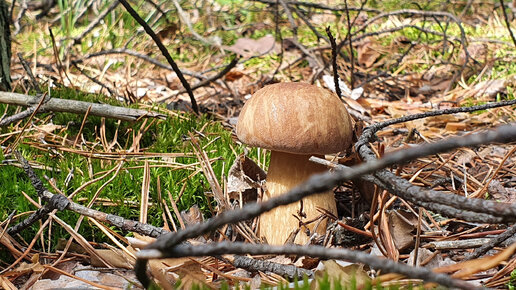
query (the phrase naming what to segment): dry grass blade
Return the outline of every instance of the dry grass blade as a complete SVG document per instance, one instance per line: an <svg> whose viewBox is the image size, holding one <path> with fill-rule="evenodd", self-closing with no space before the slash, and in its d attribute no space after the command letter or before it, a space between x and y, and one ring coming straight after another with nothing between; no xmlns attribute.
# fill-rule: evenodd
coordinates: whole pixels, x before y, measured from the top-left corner
<svg viewBox="0 0 516 290"><path fill-rule="evenodd" d="M134 259L136 259L135 255L130 251L125 246L121 244L117 238L111 234L109 230L103 225L94 219L93 218L89 218L90 221L95 224L98 228L102 230L107 237L116 245L129 256Z"/></svg>
<svg viewBox="0 0 516 290"><path fill-rule="evenodd" d="M202 170L208 181L213 192L214 197L217 202L219 206L219 212L223 212L224 210L229 208L229 205L225 197L222 189L214 172L209 159L206 153L200 146L194 135L190 133L191 142L194 148L194 152L196 155L201 165Z"/></svg>
<svg viewBox="0 0 516 290"><path fill-rule="evenodd" d="M149 164L146 160L144 169L142 185L141 192L140 210L140 214L139 221L142 223L147 223L147 213L149 200L150 180L150 171Z"/></svg>

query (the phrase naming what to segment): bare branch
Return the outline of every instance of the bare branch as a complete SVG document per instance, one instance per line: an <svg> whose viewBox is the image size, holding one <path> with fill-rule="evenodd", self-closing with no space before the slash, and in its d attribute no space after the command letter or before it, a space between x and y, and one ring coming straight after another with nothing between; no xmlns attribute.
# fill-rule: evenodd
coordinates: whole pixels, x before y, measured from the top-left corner
<svg viewBox="0 0 516 290"><path fill-rule="evenodd" d="M104 104L92 103L81 101L65 99L51 98L41 106L40 110L56 112L65 112L79 114L84 114L91 105L91 110L90 114L96 116L118 119L126 121L135 121L141 118L156 118L165 119L166 116L162 114L150 111L142 110ZM0 103L16 105L28 107L37 104L40 98L34 96L5 92L0 92Z"/></svg>
<svg viewBox="0 0 516 290"><path fill-rule="evenodd" d="M411 278L416 278L431 282L435 282L447 287L465 289L481 289L468 282L452 278L448 275L435 273L429 269L422 267L413 267L384 258L380 258L359 251L355 251L344 249L328 248L321 246L308 246L296 245L274 246L263 244L254 244L237 242L233 243L227 242L221 242L219 243L205 244L201 246L179 245L162 252L151 250L143 250L138 253L139 258L174 258L192 256L205 256L230 254L244 254L251 253L259 255L269 254L286 255L302 255L318 257L325 259L340 259L368 265L375 269L384 271L388 273L399 273Z"/></svg>

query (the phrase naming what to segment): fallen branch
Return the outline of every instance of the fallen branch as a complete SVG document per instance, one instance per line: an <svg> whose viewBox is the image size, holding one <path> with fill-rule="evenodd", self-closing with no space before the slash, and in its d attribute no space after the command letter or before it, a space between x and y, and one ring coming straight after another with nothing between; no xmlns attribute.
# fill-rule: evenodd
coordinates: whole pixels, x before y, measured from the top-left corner
<svg viewBox="0 0 516 290"><path fill-rule="evenodd" d="M435 273L428 268L420 267L414 267L403 264L387 259L378 257L358 251L354 251L346 249L328 248L321 246L308 246L296 245L274 246L263 244L254 244L238 242L221 242L194 246L182 244L169 249L165 251L145 250L138 253L138 257L147 259L156 258L175 258L191 256L208 256L228 254L245 254L250 253L257 254L296 255L302 255L319 257L323 259L341 259L365 264L375 269L391 273L399 273L411 278L420 279L426 281L435 282L447 287L465 289L481 289L468 282L452 278L448 275Z"/></svg>
<svg viewBox="0 0 516 290"><path fill-rule="evenodd" d="M64 112L84 115L91 105L90 115L116 119L127 121L135 121L141 118L154 118L165 119L165 115L155 112L138 109L129 108L104 104L92 103L81 101L65 99L51 98L42 105L40 109L41 111L52 112ZM40 97L32 96L22 94L6 92L0 92L0 103L30 107L38 104Z"/></svg>
<svg viewBox="0 0 516 290"><path fill-rule="evenodd" d="M279 196L262 203L251 203L240 209L225 212L214 218L181 231L167 234L159 238L155 242L139 253L135 268L138 279L145 286L150 285L150 280L146 273L146 269L148 250L155 256L159 256L159 252L166 253L187 239L196 237L212 231L226 224L233 224L256 217L276 207L296 202L310 195L327 191L343 181L351 180L393 165L398 164L426 156L444 152L461 147L469 147L496 142L507 143L516 141L516 126L507 125L486 132L473 134L461 137L456 137L429 144L425 144L390 154L381 159L375 160L357 165L347 170L342 170L331 173L316 174L310 177L306 182ZM495 202L491 201L478 200L481 205L490 210L489 214L502 217L507 220L516 221L516 205L510 204L502 206ZM466 200L467 203L478 202L471 200Z"/></svg>

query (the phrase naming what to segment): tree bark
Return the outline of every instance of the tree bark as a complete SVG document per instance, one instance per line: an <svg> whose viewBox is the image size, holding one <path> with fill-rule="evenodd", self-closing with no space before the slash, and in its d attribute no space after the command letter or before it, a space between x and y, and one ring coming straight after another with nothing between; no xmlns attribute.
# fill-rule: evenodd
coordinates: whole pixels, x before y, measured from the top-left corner
<svg viewBox="0 0 516 290"><path fill-rule="evenodd" d="M10 59L11 61L11 44L10 27L9 10L8 5L5 0L0 0L0 90L5 91L11 90Z"/></svg>

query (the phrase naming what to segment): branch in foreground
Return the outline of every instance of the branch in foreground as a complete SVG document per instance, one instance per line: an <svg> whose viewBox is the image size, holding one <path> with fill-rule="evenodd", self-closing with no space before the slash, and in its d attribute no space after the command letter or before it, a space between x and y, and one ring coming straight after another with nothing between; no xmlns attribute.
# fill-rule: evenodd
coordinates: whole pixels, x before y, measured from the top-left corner
<svg viewBox="0 0 516 290"><path fill-rule="evenodd" d="M461 147L468 147L497 142L507 143L516 141L516 126L506 125L490 131L452 138L429 144L425 144L390 154L381 159L357 165L347 170L338 171L331 173L317 174L312 176L305 182L286 193L262 203L255 203L249 204L238 210L227 211L214 218L181 231L167 234L157 239L155 243L150 245L145 249L152 250L165 251L188 239L193 238L212 231L226 224L232 224L253 218L276 207L299 201L307 196L329 190L341 182L354 179L390 166L419 158L425 156L444 152ZM493 216L500 216L510 220L516 221L516 205L505 205L502 212L496 202L477 200L485 207L496 212ZM138 278L143 285L149 285L150 281L146 274L146 260L138 259L135 268ZM470 199L465 202L472 202Z"/></svg>
<svg viewBox="0 0 516 290"><path fill-rule="evenodd" d="M85 113L91 105L90 115L116 119L127 121L135 121L141 118L155 118L166 119L165 115L158 113L139 109L135 109L104 104L92 103L81 101L65 99L51 98L41 106L40 110L56 112L63 112L79 114L85 114ZM37 104L40 98L34 96L5 92L0 92L0 103L23 106L28 107Z"/></svg>
<svg viewBox="0 0 516 290"><path fill-rule="evenodd" d="M354 179L390 166L430 155L444 152L461 147L470 147L492 143L507 143L516 141L516 125L506 125L490 131L446 139L438 142L425 144L389 154L383 158L351 167L347 170L338 171L313 175L305 182L286 193L262 203L253 203L245 206L241 209L225 212L215 218L211 219L204 223L193 226L185 230L169 234L159 239L149 247L155 249L164 249L175 245L189 238L193 238L211 231L226 224L234 223L253 218L276 207L298 201L307 196L329 190L341 182ZM509 220L516 221L516 205L510 204L502 206L497 202L481 200L467 200L462 203L477 202L484 205L491 215L507 218Z"/></svg>
<svg viewBox="0 0 516 290"><path fill-rule="evenodd" d="M180 245L170 248L165 251L147 250L143 250L138 253L138 257L147 259L156 258L175 258L193 256L208 256L228 254L245 254L249 253L258 254L297 255L302 255L318 257L325 259L340 259L368 265L372 268L391 273L399 273L411 278L421 279L425 281L435 282L447 287L465 289L476 289L479 288L465 281L454 279L447 275L435 273L429 269L422 267L413 267L383 258L379 258L359 251L355 251L344 249L328 248L321 246L308 246L296 245L274 246L262 244L254 244L237 242L233 243L227 242L219 242L200 246Z"/></svg>
<svg viewBox="0 0 516 290"><path fill-rule="evenodd" d="M383 169L369 175L359 177L364 180L375 184L402 198L415 204L438 213L445 216L458 218L472 222L488 223L500 223L504 222L503 217L498 217L484 213L485 208L481 208L476 211L472 211L464 210L456 206L455 202L448 200L452 195L426 189L412 184L387 170ZM312 156L310 161L339 170L350 170L350 167L339 164L335 164L324 159Z"/></svg>

